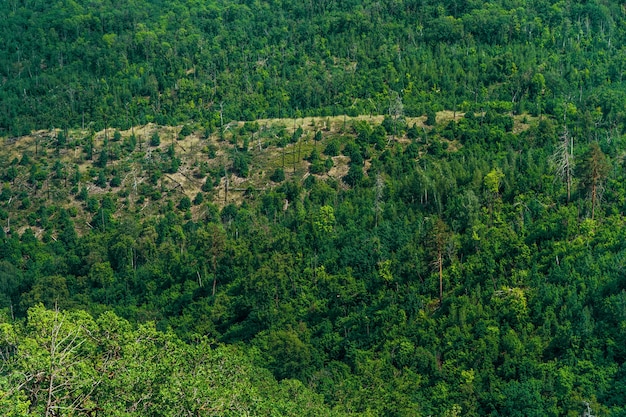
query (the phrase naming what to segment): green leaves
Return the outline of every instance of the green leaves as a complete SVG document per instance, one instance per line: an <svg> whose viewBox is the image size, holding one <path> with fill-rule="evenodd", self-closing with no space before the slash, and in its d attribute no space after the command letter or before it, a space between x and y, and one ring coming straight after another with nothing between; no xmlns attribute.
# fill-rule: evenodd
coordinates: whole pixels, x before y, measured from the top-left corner
<svg viewBox="0 0 626 417"><path fill-rule="evenodd" d="M498 195L500 190L502 179L505 177L501 170L496 168L490 171L484 178L484 183L487 191L495 195Z"/></svg>
<svg viewBox="0 0 626 417"><path fill-rule="evenodd" d="M580 178L580 184L582 189L588 192L591 199L591 217L593 220L595 213L595 209L599 198L599 194L609 172L610 166L606 156L600 148L597 142L592 142L586 152L580 160L577 167L577 172Z"/></svg>
<svg viewBox="0 0 626 417"><path fill-rule="evenodd" d="M327 235L332 233L335 222L334 210L332 206L325 205L320 207L318 212L313 222L314 232L319 236Z"/></svg>
<svg viewBox="0 0 626 417"><path fill-rule="evenodd" d="M95 324L90 316L82 312L66 313L46 310L40 305L29 310L28 323L24 331L17 330L16 344L18 356L16 360L6 363L10 371L7 377L12 390L18 391L29 400L31 412L44 416L57 415L62 409L69 414L93 407L91 396L102 379L102 375L97 372L92 363L95 345L88 335L95 330Z"/></svg>
<svg viewBox="0 0 626 417"><path fill-rule="evenodd" d="M318 416L333 415L322 403L322 399L308 390L298 381L285 380L279 385L267 371L254 365L253 356L238 347L212 347L208 340L202 338L192 345L184 343L171 334L157 331L152 323L134 328L111 312L104 313L97 321L82 311L70 312L51 311L38 306L30 309L26 326L6 322L0 323L0 370L0 403L3 407L3 414L11 417L69 415L88 415L99 412L112 416L126 417L152 415L171 417L186 415L226 416L253 415ZM290 352L297 344L279 342L277 346L284 346ZM276 340L291 340L283 337Z"/></svg>

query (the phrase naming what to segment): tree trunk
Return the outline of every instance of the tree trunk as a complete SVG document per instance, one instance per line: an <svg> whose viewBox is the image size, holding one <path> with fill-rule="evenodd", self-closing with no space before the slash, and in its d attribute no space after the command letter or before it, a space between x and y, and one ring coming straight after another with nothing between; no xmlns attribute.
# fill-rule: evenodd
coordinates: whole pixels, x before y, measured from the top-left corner
<svg viewBox="0 0 626 417"><path fill-rule="evenodd" d="M438 261L439 277L439 295L440 305L441 305L443 297L443 289L442 270L443 260L442 253L440 250L438 253L438 258L437 263Z"/></svg>

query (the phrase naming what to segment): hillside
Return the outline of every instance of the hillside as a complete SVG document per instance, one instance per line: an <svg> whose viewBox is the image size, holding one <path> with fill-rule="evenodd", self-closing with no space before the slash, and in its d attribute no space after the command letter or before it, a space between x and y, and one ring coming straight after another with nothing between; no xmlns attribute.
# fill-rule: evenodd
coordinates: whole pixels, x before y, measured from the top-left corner
<svg viewBox="0 0 626 417"><path fill-rule="evenodd" d="M623 87L625 28L622 4L615 1L572 3L552 1L441 2L404 0L382 3L371 0L306 2L287 0L276 2L168 0L154 3L144 0L122 1L14 1L0 3L0 14L6 18L0 23L0 135L14 137L42 129L59 128L128 129L135 124L181 125L193 120L212 130L232 120L313 116L386 114L401 102L406 116L421 117L431 108L480 112L494 102L506 102L515 113L556 114L563 100L592 115L598 108L608 126L622 118Z"/></svg>
<svg viewBox="0 0 626 417"><path fill-rule="evenodd" d="M620 415L622 408L625 310L621 261L624 249L622 138L571 142L573 125L558 125L550 119L491 112L479 114L438 113L434 127L424 119L349 117L231 123L221 133L206 135L192 128L147 126L99 133L43 131L5 145L1 210L4 227L0 281L7 324L18 321L37 305L66 310L84 310L97 317L110 310L135 324L155 322L157 329L174 331L184 345L207 337L219 346L242 345L249 357L279 380L299 380L336 412L377 415L483 415L497 409L508 415L578 415L587 403L601 415ZM35 386L23 395L38 405ZM7 368L21 373L18 362Z"/></svg>
<svg viewBox="0 0 626 417"><path fill-rule="evenodd" d="M626 208L625 9L619 2L496 1L492 2L372 1L97 1L13 1L0 2L0 271L0 409L10 416L350 415L367 416L622 416L626 405Z"/></svg>
<svg viewBox="0 0 626 417"><path fill-rule="evenodd" d="M20 234L29 225L39 237L46 231L36 223L24 221L36 218L40 206L52 205L71 210L81 234L92 226L94 202L107 194L116 201L115 218L130 213L153 215L169 203L177 205L183 197L193 200L208 201L221 208L230 203L240 204L250 193L269 190L291 180L301 183L311 174L309 157L315 148L321 155L328 143L336 144L337 154L327 156L333 164L314 174L321 179L333 179L339 182L347 174L349 158L338 153L342 146L356 139L355 124L382 125L384 116L337 117L290 119L265 119L252 122L229 122L222 134L193 129L190 125L171 127L149 124L124 131L114 130L95 132L76 130L37 131L30 135L7 139L5 149L0 156L3 166L10 167L4 175L4 207L5 232L9 233L13 227ZM405 136L409 126L424 136L433 128L424 124L425 118L402 118L398 123L401 130L397 136L383 132L384 141L405 146L412 141ZM206 214L201 204L194 204L188 213L196 221ZM452 112L440 112L436 119L441 123L447 123L455 117ZM285 177L279 181L271 180L276 169L283 171ZM528 128L520 120L529 118L519 116L515 130ZM246 161L244 173L236 164ZM423 143L422 152L428 149L428 143ZM457 121L464 115L456 112Z"/></svg>

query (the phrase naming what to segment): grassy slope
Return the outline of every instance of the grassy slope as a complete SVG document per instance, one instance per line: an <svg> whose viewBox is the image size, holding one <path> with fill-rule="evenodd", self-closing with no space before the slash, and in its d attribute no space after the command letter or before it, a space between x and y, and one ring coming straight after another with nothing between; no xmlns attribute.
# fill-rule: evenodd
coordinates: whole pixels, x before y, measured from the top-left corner
<svg viewBox="0 0 626 417"><path fill-rule="evenodd" d="M136 150L106 164L108 180L115 170L122 179L120 187L99 187L94 184L98 170L93 167L107 137L112 146L113 129L94 133L94 154L91 160L87 159L82 145L89 131L75 130L69 132L66 146L57 152L54 148L58 131L37 131L30 135L11 140L7 139L0 155L0 161L5 167L13 160L27 154L38 164L48 171L48 178L34 185L28 182L28 167L20 167L19 175L10 185L15 198L3 205L10 215L6 225L19 226L20 232L28 226L23 219L29 213L36 211L40 204L51 204L67 208L75 207L79 221L75 221L80 233L89 229L88 221L91 215L85 211L84 203L76 200L65 180L52 179L53 166L57 160L61 161L69 177L77 166L82 175L81 186L88 187L90 196L98 196L107 193L117 194L117 212L140 212L144 215L156 214L159 206L170 200L175 204L185 195L192 199L200 192L205 179L199 174L200 164L205 163L210 168L231 165L235 135L238 147L242 146L243 137L249 137L248 152L251 156L249 177L243 178L229 174L229 194L225 196L225 177L210 193L204 193L205 199L221 207L229 203L240 203L246 190L266 190L277 185L268 179L275 169L284 166L286 180L303 180L309 173L306 159L316 145L321 153L328 138L338 138L343 142L353 136L351 125L354 120L365 120L374 125L383 122L383 116L334 117L290 119L263 119L257 121L259 130L253 134L237 135L244 122L230 122L221 141L216 133L207 139L201 138L199 130L179 141L178 133L183 126L159 126L151 124L119 132L123 135L120 144L134 132L137 139ZM181 164L177 172L164 174L156 185L163 197L158 201L139 198L138 190L148 179L141 159L154 158L163 153L173 144ZM333 157L334 166L324 177L341 178L347 172L349 159L342 155ZM276 146L277 132L284 130L289 137L300 126L304 133L297 144L290 143L283 149ZM460 118L463 114L444 111L437 114L437 123ZM415 123L418 128L430 129L424 123L425 117L405 119L409 127ZM22 209L18 200L19 193L27 194L32 203L30 208ZM162 140L159 147L149 146L150 137L156 130ZM200 218L207 206L192 206L192 218ZM521 122L522 117L515 117L515 131L525 130L529 126ZM319 144L314 143L313 136L320 129L324 138ZM206 153L211 144L217 149L215 158L209 158ZM407 137L398 137L397 142L408 143ZM34 227L37 234L42 234L41 228ZM452 144L451 149L459 144Z"/></svg>

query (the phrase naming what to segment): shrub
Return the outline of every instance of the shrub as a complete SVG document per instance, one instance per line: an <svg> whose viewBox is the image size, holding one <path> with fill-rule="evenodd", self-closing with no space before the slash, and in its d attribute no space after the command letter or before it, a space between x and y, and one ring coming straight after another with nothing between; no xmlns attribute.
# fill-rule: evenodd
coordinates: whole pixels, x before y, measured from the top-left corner
<svg viewBox="0 0 626 417"><path fill-rule="evenodd" d="M158 132L155 131L152 135L150 141L150 145L155 147L160 145L160 137L158 133Z"/></svg>
<svg viewBox="0 0 626 417"><path fill-rule="evenodd" d="M334 139L329 142L328 143L323 151L325 155L330 156L338 156L340 152L340 144L338 140Z"/></svg>
<svg viewBox="0 0 626 417"><path fill-rule="evenodd" d="M281 168L277 168L272 174L270 177L270 180L274 182L280 182L284 181L285 177L285 174L283 169Z"/></svg>
<svg viewBox="0 0 626 417"><path fill-rule="evenodd" d="M185 211L191 208L191 201L189 197L187 196L185 196L181 198L181 199L178 206L179 209Z"/></svg>

